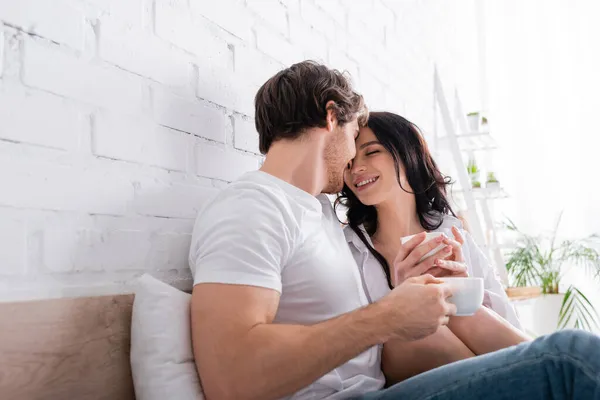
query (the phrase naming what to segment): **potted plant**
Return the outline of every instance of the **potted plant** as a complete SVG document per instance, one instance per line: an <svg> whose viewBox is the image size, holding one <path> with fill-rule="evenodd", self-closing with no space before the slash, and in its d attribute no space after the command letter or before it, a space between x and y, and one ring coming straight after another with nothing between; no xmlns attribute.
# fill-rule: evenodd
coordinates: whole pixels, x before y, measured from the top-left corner
<svg viewBox="0 0 600 400"><path fill-rule="evenodd" d="M499 189L500 185L499 182L495 176L495 172L488 172L487 177L486 184L486 188L494 190Z"/></svg>
<svg viewBox="0 0 600 400"><path fill-rule="evenodd" d="M481 125L480 127L482 132L488 132L489 130L488 120L487 117L483 116L481 119Z"/></svg>
<svg viewBox="0 0 600 400"><path fill-rule="evenodd" d="M474 181L478 180L480 174L480 170L474 158L470 158L467 165L467 170L469 177L472 180L470 181Z"/></svg>
<svg viewBox="0 0 600 400"><path fill-rule="evenodd" d="M467 167L467 171L472 184L473 189L474 188L481 188L481 184L478 179L479 179L480 171L479 167L478 167L475 159L471 158L468 162Z"/></svg>
<svg viewBox="0 0 600 400"><path fill-rule="evenodd" d="M591 331L597 327L600 319L596 310L592 304L580 289L570 284L564 293L560 293L560 282L567 272L575 266L584 267L587 272L595 278L600 278L600 254L596 248L598 236L594 235L583 239L575 240L567 240L557 244L556 237L561 217L559 216L556 226L549 239L537 238L521 232L510 219L505 225L508 229L518 234L516 249L510 252L506 266L511 280L511 286L522 288L538 287L542 295L534 300L532 306L532 323L534 331L539 334L546 334L567 327L579 328ZM506 293L511 293L509 288Z"/></svg>
<svg viewBox="0 0 600 400"><path fill-rule="evenodd" d="M478 132L480 129L480 113L478 112L471 112L467 114L467 121L470 131L474 132Z"/></svg>

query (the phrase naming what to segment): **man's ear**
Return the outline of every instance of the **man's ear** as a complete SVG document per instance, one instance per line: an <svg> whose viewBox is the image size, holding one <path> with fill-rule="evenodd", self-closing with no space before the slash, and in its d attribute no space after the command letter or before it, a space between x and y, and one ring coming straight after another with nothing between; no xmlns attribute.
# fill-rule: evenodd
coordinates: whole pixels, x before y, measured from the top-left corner
<svg viewBox="0 0 600 400"><path fill-rule="evenodd" d="M330 132L334 131L333 130L337 125L337 118L334 111L336 103L332 100L331 100L327 102L326 106L327 116L326 115L327 130Z"/></svg>

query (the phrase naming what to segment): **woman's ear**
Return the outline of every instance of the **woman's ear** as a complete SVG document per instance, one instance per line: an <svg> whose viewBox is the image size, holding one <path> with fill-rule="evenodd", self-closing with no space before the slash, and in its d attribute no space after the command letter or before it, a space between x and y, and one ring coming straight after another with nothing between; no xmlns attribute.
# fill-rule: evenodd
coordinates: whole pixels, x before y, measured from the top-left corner
<svg viewBox="0 0 600 400"><path fill-rule="evenodd" d="M327 130L331 133L336 126L337 126L337 118L334 111L336 103L331 100L327 102L326 106L327 116L326 115Z"/></svg>
<svg viewBox="0 0 600 400"><path fill-rule="evenodd" d="M406 191L412 191L412 188L409 183L406 174L403 163L400 163L399 168L400 168L399 173L399 180L401 188Z"/></svg>
<svg viewBox="0 0 600 400"><path fill-rule="evenodd" d="M404 166L402 162L398 162L398 169L399 181L401 185L401 187L405 187L407 180L405 171Z"/></svg>
<svg viewBox="0 0 600 400"><path fill-rule="evenodd" d="M407 178L406 177L404 173L401 173L400 176L400 184L402 188L407 188L408 186Z"/></svg>

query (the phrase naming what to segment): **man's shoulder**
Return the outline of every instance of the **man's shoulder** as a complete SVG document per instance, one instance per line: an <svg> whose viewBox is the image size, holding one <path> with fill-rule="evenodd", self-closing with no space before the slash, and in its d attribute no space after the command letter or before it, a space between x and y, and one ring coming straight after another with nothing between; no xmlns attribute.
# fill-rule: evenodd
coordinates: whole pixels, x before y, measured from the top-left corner
<svg viewBox="0 0 600 400"><path fill-rule="evenodd" d="M283 206L290 203L283 192L272 187L266 187L258 183L245 181L236 181L223 188L214 196L209 201L202 212L222 210L223 212L230 213L237 210L246 212L248 214L260 211L270 212L279 210Z"/></svg>
<svg viewBox="0 0 600 400"><path fill-rule="evenodd" d="M229 184L209 199L199 212L197 220L208 221L237 221L237 223L250 223L254 221L268 221L272 223L282 222L288 224L293 223L298 214L297 210L298 205L283 190L275 185L271 185L267 182L262 182L258 179L240 179Z"/></svg>

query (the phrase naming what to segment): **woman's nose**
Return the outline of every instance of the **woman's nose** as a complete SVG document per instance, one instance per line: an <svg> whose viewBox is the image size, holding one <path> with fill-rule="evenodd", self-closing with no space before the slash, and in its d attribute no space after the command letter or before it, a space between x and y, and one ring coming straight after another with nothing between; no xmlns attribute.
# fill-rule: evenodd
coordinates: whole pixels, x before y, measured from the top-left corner
<svg viewBox="0 0 600 400"><path fill-rule="evenodd" d="M357 174L365 171L366 167L365 168L364 164L353 163L351 170L352 174Z"/></svg>

